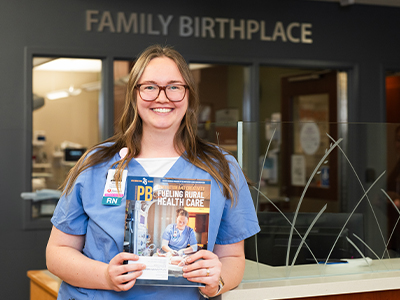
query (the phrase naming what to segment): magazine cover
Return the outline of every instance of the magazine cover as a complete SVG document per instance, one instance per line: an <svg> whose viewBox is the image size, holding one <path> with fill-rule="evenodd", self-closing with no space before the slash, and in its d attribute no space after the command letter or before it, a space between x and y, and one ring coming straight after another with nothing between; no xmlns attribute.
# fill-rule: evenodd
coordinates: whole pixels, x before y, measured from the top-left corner
<svg viewBox="0 0 400 300"><path fill-rule="evenodd" d="M124 251L140 255L139 262L130 261L127 263L146 263L146 268L135 284L145 285L203 286L202 284L190 282L182 276L182 269L186 262L186 258L192 254L202 249L207 249L209 219L211 184L210 180L128 176L126 181L127 187L124 244Z"/></svg>

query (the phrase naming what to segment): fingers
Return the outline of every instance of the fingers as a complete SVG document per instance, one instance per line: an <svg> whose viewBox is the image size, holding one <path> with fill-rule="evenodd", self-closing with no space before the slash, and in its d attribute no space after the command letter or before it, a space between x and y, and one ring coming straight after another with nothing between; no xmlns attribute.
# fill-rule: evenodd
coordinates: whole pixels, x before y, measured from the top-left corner
<svg viewBox="0 0 400 300"><path fill-rule="evenodd" d="M214 267L211 266L209 267L204 266L203 268L200 268L190 271L185 267L183 268L184 272L183 277L187 278L189 280L199 282L206 284L218 284L219 279L221 271L221 270L218 266Z"/></svg>
<svg viewBox="0 0 400 300"><path fill-rule="evenodd" d="M125 291L130 289L135 283L137 278L142 274L142 270L145 269L145 265L140 263L136 263L124 264L124 261L136 261L140 258L138 256L131 253L122 252L116 255L110 262L106 270L106 277L109 285L112 290L119 291Z"/></svg>
<svg viewBox="0 0 400 300"><path fill-rule="evenodd" d="M206 267L204 268L198 269L187 273L185 277L192 279L196 278L200 280L204 281L204 283L211 282L213 281L213 277L217 277L219 280L219 272L218 268L210 267ZM206 280L208 278L211 280Z"/></svg>
<svg viewBox="0 0 400 300"><path fill-rule="evenodd" d="M201 289L203 293L209 296L214 296L218 293L219 289L219 285L220 271L218 268L207 268L203 269L199 269L183 275L188 281L201 283L205 285L205 287Z"/></svg>
<svg viewBox="0 0 400 300"><path fill-rule="evenodd" d="M212 252L206 250L202 250L186 258L186 262L188 266L184 268L189 272L198 269L214 268L218 268L220 270L222 265L217 255Z"/></svg>
<svg viewBox="0 0 400 300"><path fill-rule="evenodd" d="M218 256L212 252L210 251L205 250L201 250L193 254L188 257L190 263L191 262L196 261L200 259L209 259L218 258Z"/></svg>
<svg viewBox="0 0 400 300"><path fill-rule="evenodd" d="M189 281L202 283L206 285L205 290L209 295L213 295L217 293L218 289L219 280L221 272L222 264L219 259L217 255L209 251L202 250L188 257L187 260L188 265L183 267L183 277L187 278Z"/></svg>
<svg viewBox="0 0 400 300"><path fill-rule="evenodd" d="M126 291L133 287L136 282L137 277L141 275L143 273L140 271L136 272L132 272L113 277L112 282L113 280L113 286L114 286L113 290L118 291Z"/></svg>
<svg viewBox="0 0 400 300"><path fill-rule="evenodd" d="M128 260L137 261L139 258L139 256L132 253L124 252L122 252L118 254L110 261L110 263L121 264L125 261L130 261Z"/></svg>

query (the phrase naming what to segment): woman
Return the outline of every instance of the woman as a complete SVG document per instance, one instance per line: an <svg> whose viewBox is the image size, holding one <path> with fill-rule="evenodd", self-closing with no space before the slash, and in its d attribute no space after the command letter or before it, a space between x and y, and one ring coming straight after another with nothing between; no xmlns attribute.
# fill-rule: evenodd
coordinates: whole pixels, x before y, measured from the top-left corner
<svg viewBox="0 0 400 300"><path fill-rule="evenodd" d="M202 141L196 134L198 99L193 78L187 64L179 53L171 48L156 45L148 48L139 57L130 74L124 111L120 124L120 133L89 150L71 171L65 182L65 189L52 218L53 227L46 251L48 269L63 280L59 293L59 299L159 299L199 299L200 294L209 297L226 291L240 284L244 270L244 239L258 232L259 228L246 180L234 158L221 151L217 146ZM191 281L205 284L202 288L156 287L139 285L137 280L146 266L140 263L124 264L124 261L137 261L138 255L123 252L125 195L118 205L102 205L103 192L110 169L115 170L114 181L119 182L127 175L141 176L208 179L212 181L211 188L210 219L208 241L208 250L201 250L191 256L183 269L184 277ZM119 155L120 149L127 147L127 155Z"/></svg>
<svg viewBox="0 0 400 300"><path fill-rule="evenodd" d="M168 225L162 236L162 250L172 253L172 254L181 256L185 254L193 252L197 250L197 241L195 235L194 230L187 225L189 217L189 213L184 209L177 209L177 216L176 223Z"/></svg>

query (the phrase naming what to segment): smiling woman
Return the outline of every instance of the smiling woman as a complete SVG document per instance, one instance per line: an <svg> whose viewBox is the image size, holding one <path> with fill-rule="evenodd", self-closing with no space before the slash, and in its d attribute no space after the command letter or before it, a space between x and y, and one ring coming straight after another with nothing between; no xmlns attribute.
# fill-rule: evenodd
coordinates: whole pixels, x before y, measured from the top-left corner
<svg viewBox="0 0 400 300"><path fill-rule="evenodd" d="M215 296L233 288L240 283L244 270L244 240L258 232L259 228L247 182L236 160L216 145L200 139L197 135L197 116L199 101L193 76L182 56L172 48L155 45L146 49L139 57L132 69L128 81L125 107L120 123L120 131L112 137L88 150L72 170L64 183L65 189L52 219L53 227L46 251L48 269L64 280L60 288L59 299L68 299L74 297L81 299L83 291L90 298L116 299L121 297L120 291L126 299L152 299L161 297L165 299L199 299L200 294L207 298ZM179 178L190 178L210 181L213 196L210 206L210 217L207 250L203 249L189 256L183 269L183 277L201 288L184 288L162 284L155 293L153 288L140 283L140 277L146 266L137 254L121 251L124 245L122 224L126 213L125 204L127 198L123 195L119 204L109 206L101 204L106 183L113 181L124 191L126 176L139 176L147 180L156 177ZM176 229L167 230L174 236L190 237L189 248L185 247L186 239L182 239L180 250L194 251L197 244L195 234L186 226L188 215L178 212ZM143 99L139 89L143 87L158 90L152 97ZM170 93L185 86L177 98ZM186 203L187 208L194 203ZM97 242L101 236L102 244ZM125 265L125 261L134 262ZM124 155L120 154L124 147Z"/></svg>
<svg viewBox="0 0 400 300"><path fill-rule="evenodd" d="M174 145L174 136L180 126L186 112L188 105L188 93L186 93L185 82L176 64L172 59L165 57L158 57L151 60L140 78L139 77L137 88L139 97L137 97L138 113L142 121L143 127L142 147L143 151L137 156L138 158L153 157L175 157L180 156L179 149L182 149L182 145L177 145L178 150ZM167 89L158 88L157 93L157 85L174 87L179 85L183 88L178 92L167 92ZM166 151L160 152L151 145L162 142ZM174 95L174 101L170 100L167 95ZM150 93L153 101L149 101L149 98L144 99L143 96L150 97ZM146 88L143 93L142 88Z"/></svg>

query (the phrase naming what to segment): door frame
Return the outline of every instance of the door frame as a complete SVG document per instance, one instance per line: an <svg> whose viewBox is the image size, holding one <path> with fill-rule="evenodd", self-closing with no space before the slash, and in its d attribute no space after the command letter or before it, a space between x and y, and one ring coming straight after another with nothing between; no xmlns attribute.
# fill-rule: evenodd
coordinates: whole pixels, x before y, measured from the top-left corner
<svg viewBox="0 0 400 300"><path fill-rule="evenodd" d="M24 99L25 101L24 116L25 123L23 125L25 129L23 139L24 147L23 152L24 168L23 173L27 175L22 179L23 183L24 191L31 191L32 157L32 115L33 111L32 104L33 57L58 57L79 58L98 59L102 60L101 81L102 87L99 98L99 125L100 139L103 140L113 135L113 107L114 103L113 98L113 65L114 57L106 54L96 49L82 49L29 47L25 47L24 52ZM50 218L34 220L31 215L31 201L26 200L23 204L22 223L22 229L26 230L39 229L47 229L51 228Z"/></svg>
<svg viewBox="0 0 400 300"><path fill-rule="evenodd" d="M283 153L282 165L283 173L287 175L283 177L281 192L288 197L298 197L302 195L304 187L292 185L291 178L288 174L291 174L291 157L293 153L294 146L293 101L295 96L315 94L329 94L329 110L328 114L329 130L329 134L333 139L338 140L338 135L337 120L338 116L337 89L337 69L329 72L325 71L318 72L318 71L298 76L288 76L281 79L281 97L282 131L282 155ZM338 152L335 148L328 156L329 176L329 187L325 188L321 187L308 186L306 196L310 198L316 198L324 200L338 200ZM299 78L292 82L289 78ZM334 86L330 83L334 81ZM319 80L318 84L315 82Z"/></svg>

